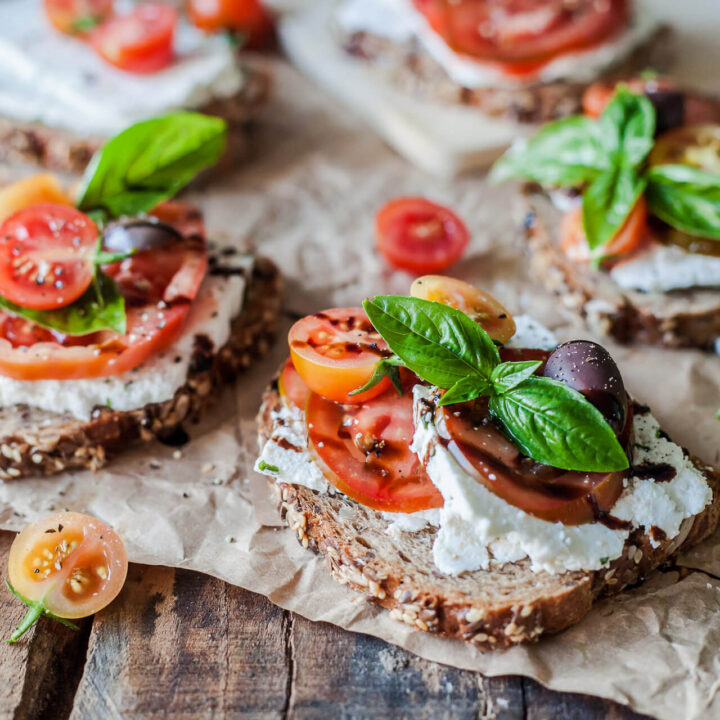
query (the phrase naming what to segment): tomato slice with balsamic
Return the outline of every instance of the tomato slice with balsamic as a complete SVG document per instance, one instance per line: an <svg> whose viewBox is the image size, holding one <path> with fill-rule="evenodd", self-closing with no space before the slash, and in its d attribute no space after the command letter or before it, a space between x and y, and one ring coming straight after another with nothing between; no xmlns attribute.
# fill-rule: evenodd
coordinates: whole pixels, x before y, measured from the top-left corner
<svg viewBox="0 0 720 720"><path fill-rule="evenodd" d="M407 513L441 507L443 503L442 496L425 472L417 456L410 448L414 433L412 387L415 381L410 373L403 373L405 389L403 396L391 391L362 404L346 405L332 402L315 393L310 394L306 408L309 443L329 472L327 476L333 485L349 497L365 506L376 510Z"/></svg>
<svg viewBox="0 0 720 720"><path fill-rule="evenodd" d="M154 73L164 68L172 62L174 33L178 20L178 11L169 4L158 2L139 3L127 14L113 17L102 24L91 34L91 44L98 54L109 63L122 70L137 73Z"/></svg>
<svg viewBox="0 0 720 720"><path fill-rule="evenodd" d="M95 272L94 259L99 237L98 227L88 216L69 206L51 203L29 206L9 217L0 227L0 294L9 301L26 308L38 310L56 309L67 305L78 299L89 287Z"/></svg>
<svg viewBox="0 0 720 720"><path fill-rule="evenodd" d="M539 69L542 65L563 54L588 49L609 39L626 27L629 21L629 0L579 0L569 3L558 0L506 0L500 3L471 0L414 0L415 6L426 18L433 29L457 52L485 61L501 64L501 69L511 74L529 74Z"/></svg>
<svg viewBox="0 0 720 720"><path fill-rule="evenodd" d="M378 362L392 353L380 335L376 332L362 308L335 308L307 316L296 322L291 329L288 337L291 359L296 370L311 390L332 401L344 403L360 403L382 394L390 385L390 380L386 377L376 386L358 395L350 395L353 391L363 386L371 377Z"/></svg>
<svg viewBox="0 0 720 720"><path fill-rule="evenodd" d="M429 273L443 270L459 260L467 247L470 235L463 221L450 209L420 197L402 197L390 201L378 213L376 219L376 236L377 248L391 266L415 273Z"/></svg>

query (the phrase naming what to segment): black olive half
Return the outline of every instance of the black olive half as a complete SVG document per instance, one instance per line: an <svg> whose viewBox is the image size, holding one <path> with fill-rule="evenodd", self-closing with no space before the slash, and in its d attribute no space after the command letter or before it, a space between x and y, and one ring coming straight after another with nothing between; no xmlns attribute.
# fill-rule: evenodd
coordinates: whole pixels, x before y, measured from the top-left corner
<svg viewBox="0 0 720 720"><path fill-rule="evenodd" d="M113 223L106 228L104 234L103 245L106 250L112 252L128 252L134 249L138 251L157 249L175 244L182 240L182 236L174 227L158 221L148 220L132 220L128 222Z"/></svg>
<svg viewBox="0 0 720 720"><path fill-rule="evenodd" d="M625 427L628 409L627 394L617 365L606 349L591 341L578 340L562 344L552 352L547 361L544 372L545 376L564 383L583 394L603 415L615 433L619 436Z"/></svg>
<svg viewBox="0 0 720 720"><path fill-rule="evenodd" d="M653 88L648 85L646 88L645 93L655 108L656 112L656 135L659 135L684 124L685 116L685 93L677 89Z"/></svg>

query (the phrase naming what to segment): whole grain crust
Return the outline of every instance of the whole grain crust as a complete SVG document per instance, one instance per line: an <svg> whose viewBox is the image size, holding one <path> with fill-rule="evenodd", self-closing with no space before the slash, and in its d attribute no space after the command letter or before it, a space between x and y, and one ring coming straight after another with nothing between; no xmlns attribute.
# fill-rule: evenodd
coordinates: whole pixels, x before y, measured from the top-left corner
<svg viewBox="0 0 720 720"><path fill-rule="evenodd" d="M559 574L531 571L528 560L452 576L441 573L433 564L432 549L436 529L426 529L415 533L387 534L388 521L380 514L342 495L321 494L299 486L269 481L278 501L281 514L302 545L322 555L333 577L389 611L391 617L422 631L464 640L485 651L537 640L544 633L556 633L580 621L598 598L615 594L643 580L650 572L671 560L675 554L700 542L715 531L720 515L720 475L717 470L692 459L708 479L714 495L711 503L698 515L683 522L679 536L652 547L649 536L638 529L629 536L622 555L597 572L576 571ZM274 428L273 411L280 408L282 401L274 384L266 391L258 418L260 444L269 438Z"/></svg>
<svg viewBox="0 0 720 720"><path fill-rule="evenodd" d="M184 422L200 417L220 388L267 351L275 335L281 302L281 277L276 267L269 259L257 258L248 283L243 310L233 323L230 339L221 349L207 347L205 343L197 342L186 383L178 389L172 399L130 411L117 411L107 407L96 407L89 421L82 421L68 414L62 415L23 406L0 408L0 479L14 479L29 475L48 475L66 470L86 468L98 470L114 455L136 442L168 438L178 431Z"/></svg>

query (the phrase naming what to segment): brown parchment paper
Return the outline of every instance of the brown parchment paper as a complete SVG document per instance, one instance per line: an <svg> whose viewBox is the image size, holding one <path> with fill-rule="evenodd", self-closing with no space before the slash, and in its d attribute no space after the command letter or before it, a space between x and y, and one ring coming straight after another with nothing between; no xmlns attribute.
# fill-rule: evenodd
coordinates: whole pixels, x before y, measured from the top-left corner
<svg viewBox="0 0 720 720"><path fill-rule="evenodd" d="M664 720L720 717L720 581L720 544L716 537L680 560L693 571L682 578L678 571L655 574L641 587L599 604L581 624L532 646L484 655L462 642L438 639L398 623L331 579L320 559L300 547L292 533L282 528L267 496L265 481L251 472L256 447L254 417L263 388L286 353L283 335L273 353L226 392L208 419L189 429L193 441L179 452L158 444L133 449L96 474L87 472L0 484L0 527L15 530L51 511L67 508L90 513L114 525L125 539L131 561L189 568L208 573L269 597L272 602L308 617L383 638L431 660L492 675L525 673L554 689L602 695ZM372 251L374 211L388 198L404 194L422 194L454 207L474 234L470 250L455 274L491 289L514 311L527 311L554 327L563 338L588 335L557 315L557 305L525 280L523 262L516 249L513 188L488 188L480 175L450 182L431 178L408 166L346 113L287 66L277 62L275 97L260 123L254 160L222 183L194 194L205 210L209 226L244 238L278 263L287 277L286 317L335 305L354 305L371 293L407 291L410 277L388 271ZM651 404L670 434L708 461L719 461L720 358L695 352L662 352L650 349L612 348L631 392Z"/></svg>

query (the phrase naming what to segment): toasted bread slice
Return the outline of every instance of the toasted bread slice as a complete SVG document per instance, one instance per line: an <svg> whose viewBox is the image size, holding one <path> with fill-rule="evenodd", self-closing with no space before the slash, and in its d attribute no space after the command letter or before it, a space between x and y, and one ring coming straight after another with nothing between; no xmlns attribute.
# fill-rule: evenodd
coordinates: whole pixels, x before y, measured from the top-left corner
<svg viewBox="0 0 720 720"><path fill-rule="evenodd" d="M559 298L570 311L581 316L594 331L608 335L618 342L627 344L635 342L670 347L694 347L713 350L716 339L720 337L720 288L701 288L667 292L642 292L623 289L614 282L608 274L570 260L559 246L558 228L561 215L547 196L536 188L529 187L525 195L526 205L523 232L529 257L530 274Z"/></svg>
<svg viewBox="0 0 720 720"><path fill-rule="evenodd" d="M392 617L422 631L465 640L482 649L498 648L535 640L544 633L556 633L579 621L599 597L614 594L639 581L678 552L703 540L715 530L720 516L720 472L694 460L709 482L714 497L701 514L685 520L678 536L653 547L648 535L637 529L629 535L623 554L599 571L576 571L557 574L532 571L528 559L454 576L441 573L433 563L432 547L437 530L431 528L412 533L387 534L388 522L380 513L367 508L339 493L332 495L315 492L304 487L270 481L278 496L280 512L303 546L322 554L333 577L389 610ZM274 385L266 393L258 418L260 443L264 444L276 428L276 418L283 402Z"/></svg>
<svg viewBox="0 0 720 720"><path fill-rule="evenodd" d="M186 383L176 391L172 399L129 411L117 411L107 407L96 407L89 421L84 421L67 414L58 414L22 406L0 408L0 478L9 479L30 475L52 474L65 470L87 468L95 470L103 466L111 456L134 442L169 437L180 430L183 422L198 418L211 402L222 384L230 382L238 372L248 368L253 360L267 351L274 336L281 302L281 278L275 265L267 259L257 258L247 287L245 301L241 314L234 321L230 338L222 348L209 348L197 342Z"/></svg>
<svg viewBox="0 0 720 720"><path fill-rule="evenodd" d="M472 89L461 85L451 79L441 65L415 41L398 42L366 32L355 32L350 34L341 34L340 42L348 53L379 68L400 88L423 99L449 104L460 104L476 107L485 114L523 123L540 123L581 112L581 98L589 83L564 81L542 82L515 88L484 88ZM631 76L649 67L662 70L669 64L668 47L670 31L667 27L659 27L628 55L620 59L610 70L597 80L612 80Z"/></svg>
<svg viewBox="0 0 720 720"><path fill-rule="evenodd" d="M24 122L0 115L0 161L18 163L37 164L56 171L70 173L82 173L95 152L103 145L107 138L76 133L38 123ZM214 173L233 168L246 152L248 126L258 109L265 101L268 95L270 79L265 71L255 68L245 68L246 81L237 93L229 97L214 99L197 111L224 119L228 125L228 136L226 149L220 161L209 172Z"/></svg>

